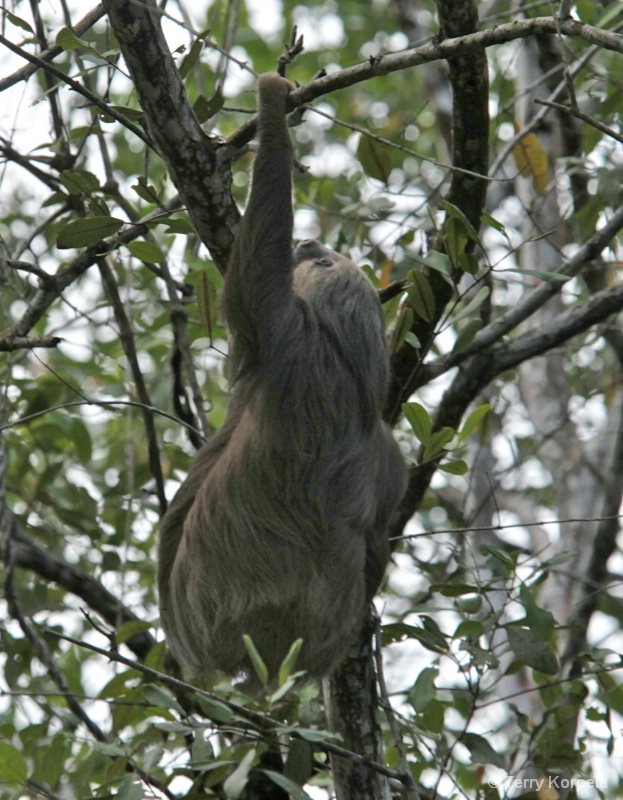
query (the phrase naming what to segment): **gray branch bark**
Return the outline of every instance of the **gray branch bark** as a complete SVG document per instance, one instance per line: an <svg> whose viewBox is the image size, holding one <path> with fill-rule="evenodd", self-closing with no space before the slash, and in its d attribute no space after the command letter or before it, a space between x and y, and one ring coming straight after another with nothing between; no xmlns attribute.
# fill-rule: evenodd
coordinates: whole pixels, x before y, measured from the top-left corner
<svg viewBox="0 0 623 800"><path fill-rule="evenodd" d="M225 268L240 215L231 195L231 169L222 167L222 154L203 132L191 106L180 76L161 28L161 18L154 0L147 0L141 3L129 3L124 0L106 0L104 4L134 84L151 139L161 156L199 235L219 268Z"/></svg>

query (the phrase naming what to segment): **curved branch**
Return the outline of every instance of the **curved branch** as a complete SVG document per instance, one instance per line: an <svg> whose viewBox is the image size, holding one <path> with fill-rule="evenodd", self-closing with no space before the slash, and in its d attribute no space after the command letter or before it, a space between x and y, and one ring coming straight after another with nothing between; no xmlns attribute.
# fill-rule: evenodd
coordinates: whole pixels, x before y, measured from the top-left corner
<svg viewBox="0 0 623 800"><path fill-rule="evenodd" d="M40 276L41 284L26 309L17 322L8 328L0 332L0 351L10 349L11 342L27 336L30 331L67 287L75 281L94 264L103 254L113 251L122 244L127 244L149 232L148 222L161 216L164 211L172 211L179 208L179 197L174 197L165 204L163 208L149 214L126 230L117 235L101 241L85 250L70 263L68 267L55 275Z"/></svg>
<svg viewBox="0 0 623 800"><path fill-rule="evenodd" d="M500 339L527 319L547 302L552 297L560 291L562 283L544 282L505 314L477 333L472 343L454 360L450 362L450 367L464 360L469 356L481 351ZM557 270L561 275L572 277L578 275L587 264L598 256L623 227L623 207L621 207L604 226L600 229L566 262Z"/></svg>
<svg viewBox="0 0 623 800"><path fill-rule="evenodd" d="M576 304L560 314L548 324L530 330L507 343L500 343L472 357L459 367L459 372L442 399L435 420L435 430L446 426L457 428L467 408L490 382L500 374L550 350L623 310L623 283L597 293L584 302ZM436 463L428 462L411 469L407 492L396 518L392 523L391 536L398 536L413 513L419 506L436 469Z"/></svg>
<svg viewBox="0 0 623 800"><path fill-rule="evenodd" d="M0 34L0 44L31 63L37 69L41 68L69 86L72 90L81 95L125 127L150 146L149 140L141 129L110 105L84 87L78 82L68 76L61 70L40 58L29 53L22 47L16 45Z"/></svg>
<svg viewBox="0 0 623 800"><path fill-rule="evenodd" d="M4 91L20 82L28 79L44 65L32 63L17 70L0 81L0 92ZM105 16L105 10L103 4L99 4L89 12L78 22L72 26L72 31L77 37L81 37L87 31L100 19ZM48 63L52 61L59 55L65 52L60 46L53 46L40 53L38 58L42 62Z"/></svg>
<svg viewBox="0 0 623 800"><path fill-rule="evenodd" d="M165 513L167 505L158 439L154 422L154 414L149 410L152 405L148 390L140 367L138 355L135 345L134 334L123 303L119 294L115 277L106 259L100 257L98 264L103 285L110 301L119 330L120 340L122 347L127 359L141 405L143 420L147 437L149 467L156 484L156 492L159 502L161 514Z"/></svg>
<svg viewBox="0 0 623 800"><path fill-rule="evenodd" d="M129 3L125 0L105 0L104 5L133 81L151 138L161 156L200 237L221 269L225 269L240 215L231 195L231 169L223 169L215 146L204 133L194 113L161 27L161 16L153 0L137 3Z"/></svg>
<svg viewBox="0 0 623 800"><path fill-rule="evenodd" d="M519 20L487 29L434 42L419 47L373 57L366 61L318 78L292 91L289 101L292 110L296 107L311 102L324 95L371 79L431 62L462 57L469 52L536 35L566 35L623 54L623 35L593 27L571 19L560 21L553 17L540 17L532 19ZM246 123L228 139L228 144L239 147L249 142L254 137L256 121L255 117Z"/></svg>
<svg viewBox="0 0 623 800"><path fill-rule="evenodd" d="M127 622L139 621L139 618L128 609L96 579L57 556L47 552L33 542L26 534L14 518L10 516L9 521L11 528L11 555L13 564L18 567L30 570L46 580L55 582L64 589L74 594L85 602L112 627L116 628ZM126 643L137 657L143 659L155 644L155 640L146 630L130 637Z"/></svg>
<svg viewBox="0 0 623 800"><path fill-rule="evenodd" d="M610 556L616 551L618 534L621 528L621 521L619 515L623 493L623 472L620 467L623 462L623 407L620 413L615 445L612 457L610 468L607 472L602 511L593 544L591 556L583 585L582 596L567 624L569 629L569 635L562 659L569 664L571 677L581 674L584 664L580 656L586 645L589 625L594 613L601 605L609 577L608 563Z"/></svg>

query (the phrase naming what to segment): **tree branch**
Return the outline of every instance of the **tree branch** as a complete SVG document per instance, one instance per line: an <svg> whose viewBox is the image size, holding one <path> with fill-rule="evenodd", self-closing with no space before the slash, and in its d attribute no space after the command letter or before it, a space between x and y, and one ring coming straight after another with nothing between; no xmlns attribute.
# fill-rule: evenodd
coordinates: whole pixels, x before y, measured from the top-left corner
<svg viewBox="0 0 623 800"><path fill-rule="evenodd" d="M558 35L562 33L573 38L578 38L606 49L623 53L623 35L590 26L572 19L561 21L553 17L539 17L532 19L520 20L418 47L378 56L363 62L318 78L294 90L290 95L291 109L310 102L324 95L378 77L432 62L462 57L468 52L538 35ZM256 117L252 118L228 139L228 143L238 148L249 142L255 134Z"/></svg>
<svg viewBox="0 0 623 800"><path fill-rule="evenodd" d="M150 470L155 481L161 514L163 515L167 506L157 433L154 424L154 416L150 409L152 404L140 366L134 340L134 333L119 294L116 279L106 259L100 257L98 264L102 281L111 304L119 329L121 344L129 364L141 407L147 438Z"/></svg>
<svg viewBox="0 0 623 800"><path fill-rule="evenodd" d="M22 81L26 80L38 71L43 65L36 63L32 63L17 70L0 81L0 93ZM78 22L72 27L72 31L77 37L81 37L85 33L100 19L105 16L105 10L103 4L99 4L89 12ZM65 52L60 46L53 46L40 53L38 58L42 62L48 63L52 61L59 55Z"/></svg>
<svg viewBox="0 0 623 800"><path fill-rule="evenodd" d="M103 240L85 250L70 263L68 267L55 275L46 276L27 307L17 322L0 333L0 351L5 350L13 338L26 337L31 329L44 315L49 307L53 304L63 291L80 277L104 254L147 234L149 230L147 223L162 216L164 211L172 211L179 208L179 197L173 197L163 208L151 213L118 235Z"/></svg>
<svg viewBox="0 0 623 800"><path fill-rule="evenodd" d="M105 0L104 5L132 78L151 138L161 156L199 235L221 270L225 269L240 215L231 195L231 169L223 168L222 157L202 130L191 106L180 76L161 28L161 17L153 0L137 3L129 3L125 0Z"/></svg>
<svg viewBox="0 0 623 800"><path fill-rule="evenodd" d="M77 81L69 77L61 70L40 58L29 53L23 48L13 43L0 34L0 44L31 63L38 69L40 68L53 75L71 88L77 93L85 97L91 103L105 112L133 133L149 146L151 141L145 136L145 132L104 101L84 87Z"/></svg>
<svg viewBox="0 0 623 800"><path fill-rule="evenodd" d="M15 566L32 571L44 579L55 583L80 598L112 627L116 628L127 622L139 621L140 619L128 609L96 579L57 556L45 551L31 540L13 517L9 516L9 523L11 527L12 557ZM144 659L149 651L156 643L154 638L146 630L130 637L126 643L138 659Z"/></svg>
<svg viewBox="0 0 623 800"><path fill-rule="evenodd" d="M490 382L501 373L566 342L571 338L585 331L623 309L623 283L601 291L582 303L575 304L552 320L549 324L530 330L507 343L500 343L472 357L461 364L458 374L442 398L435 420L434 426L436 430L446 426L457 428L467 408ZM436 468L436 462L428 462L411 469L407 491L398 513L392 523L390 536L399 536L404 526L421 503Z"/></svg>
<svg viewBox="0 0 623 800"><path fill-rule="evenodd" d="M479 47L458 51L449 59L449 73L453 96L452 177L447 200L460 209L477 231L485 201L487 185L489 123L488 104L488 74L485 51ZM454 291L454 287L438 271L423 267L422 271L428 282L435 300L435 308L430 320L424 320L418 314L414 314L411 332L422 346L417 352L406 339L392 356L392 374L385 415L390 424L395 424L400 415L402 404L413 392L418 382L419 367L434 338L437 326ZM476 2L456 4L450 0L436 0L444 34L456 37L459 33L475 30L479 24ZM435 241L434 246L440 250L445 248L444 241ZM468 242L467 249L473 248L473 243ZM477 34L468 34L464 39ZM459 279L457 269L455 279Z"/></svg>

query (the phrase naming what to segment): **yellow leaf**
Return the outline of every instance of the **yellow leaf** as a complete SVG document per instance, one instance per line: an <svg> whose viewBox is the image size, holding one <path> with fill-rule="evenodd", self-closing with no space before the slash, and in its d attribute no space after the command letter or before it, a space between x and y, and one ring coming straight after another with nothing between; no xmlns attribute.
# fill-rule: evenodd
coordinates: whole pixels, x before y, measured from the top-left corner
<svg viewBox="0 0 623 800"><path fill-rule="evenodd" d="M521 174L526 177L532 177L533 186L538 195L542 195L546 193L549 180L548 157L535 133L528 133L513 149L513 155L518 168ZM519 130L517 122L515 124L516 130Z"/></svg>
<svg viewBox="0 0 623 800"><path fill-rule="evenodd" d="M394 265L394 260L388 260L383 263L381 274L379 281L379 288L384 288L389 284L391 275Z"/></svg>
<svg viewBox="0 0 623 800"><path fill-rule="evenodd" d="M196 288L198 299L200 316L205 327L210 337L212 337L213 329L212 298L211 286L205 271L201 275L201 279Z"/></svg>

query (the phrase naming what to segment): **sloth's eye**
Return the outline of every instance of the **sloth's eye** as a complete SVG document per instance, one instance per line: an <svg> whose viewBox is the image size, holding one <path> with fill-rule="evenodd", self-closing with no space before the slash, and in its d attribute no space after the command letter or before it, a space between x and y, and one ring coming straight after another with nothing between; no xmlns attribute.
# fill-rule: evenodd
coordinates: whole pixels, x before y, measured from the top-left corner
<svg viewBox="0 0 623 800"><path fill-rule="evenodd" d="M324 258L319 258L315 260L315 265L321 267L331 267L333 263L331 259L326 257Z"/></svg>

